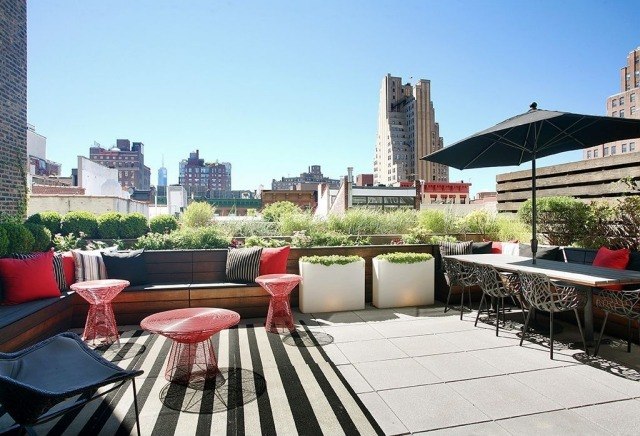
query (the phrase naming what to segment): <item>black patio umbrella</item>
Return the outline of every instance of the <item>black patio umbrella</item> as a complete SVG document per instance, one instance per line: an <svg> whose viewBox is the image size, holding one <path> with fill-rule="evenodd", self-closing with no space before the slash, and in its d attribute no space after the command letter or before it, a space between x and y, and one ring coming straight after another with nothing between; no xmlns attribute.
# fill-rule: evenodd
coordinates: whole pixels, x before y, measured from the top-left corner
<svg viewBox="0 0 640 436"><path fill-rule="evenodd" d="M423 159L460 169L518 165L531 160L532 176L532 239L531 244L534 264L537 250L536 225L536 159L558 153L586 148L609 142L640 137L640 119L632 119L602 116L586 115L537 109L537 104L533 102L528 112L510 118L494 126L421 158Z"/></svg>

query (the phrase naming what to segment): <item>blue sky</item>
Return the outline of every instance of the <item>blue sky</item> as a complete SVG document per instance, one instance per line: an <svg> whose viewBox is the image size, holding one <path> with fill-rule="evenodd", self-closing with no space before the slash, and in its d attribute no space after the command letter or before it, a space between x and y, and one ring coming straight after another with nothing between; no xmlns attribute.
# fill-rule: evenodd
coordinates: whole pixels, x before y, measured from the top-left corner
<svg viewBox="0 0 640 436"><path fill-rule="evenodd" d="M205 161L231 161L233 189L269 188L272 179L304 172L310 164L320 164L325 175L339 178L351 165L356 173L372 173L380 82L387 73L408 79L431 79L433 101L445 146L525 110L535 100L540 108L603 115L607 96L619 92L619 70L625 63L627 54L640 45L638 2L621 0L505 1L424 0L420 1L272 1L158 0L120 1L69 0L63 1L29 0L28 5L28 119L47 140L47 158L63 164L63 176L76 166L78 154L86 156L94 140L109 148L119 137L145 142L145 163L150 166L154 185L163 155L171 183L178 182L178 162L197 148ZM450 180L472 181L472 193L495 189L495 175L515 167L450 172ZM539 160L539 166L581 159L578 151Z"/></svg>

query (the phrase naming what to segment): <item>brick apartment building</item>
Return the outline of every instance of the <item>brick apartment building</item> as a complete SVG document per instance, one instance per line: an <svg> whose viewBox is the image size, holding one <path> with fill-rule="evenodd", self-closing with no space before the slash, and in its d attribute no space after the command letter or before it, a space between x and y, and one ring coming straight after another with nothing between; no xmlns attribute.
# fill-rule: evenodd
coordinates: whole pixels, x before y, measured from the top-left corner
<svg viewBox="0 0 640 436"><path fill-rule="evenodd" d="M132 142L127 139L118 139L114 148L106 149L97 144L90 148L90 153L89 160L110 168L114 168L118 170L118 180L124 189L133 188L137 190L146 191L150 190L150 168L144 165L144 144L141 142Z"/></svg>
<svg viewBox="0 0 640 436"><path fill-rule="evenodd" d="M194 152L191 152L188 159L182 160L179 165L179 184L183 186L187 192L188 198L210 198L215 191L231 191L231 163L223 162L206 163L199 155L199 149Z"/></svg>
<svg viewBox="0 0 640 436"><path fill-rule="evenodd" d="M11 214L24 213L26 209L26 196L27 148L26 144L27 126L27 11L26 0L0 0L0 58L2 62L0 81L0 172L0 211Z"/></svg>

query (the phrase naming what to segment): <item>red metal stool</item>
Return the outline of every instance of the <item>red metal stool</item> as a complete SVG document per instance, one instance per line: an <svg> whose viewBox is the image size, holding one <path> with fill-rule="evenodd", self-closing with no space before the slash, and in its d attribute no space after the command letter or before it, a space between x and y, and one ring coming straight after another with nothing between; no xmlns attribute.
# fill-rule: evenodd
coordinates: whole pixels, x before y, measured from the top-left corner
<svg viewBox="0 0 640 436"><path fill-rule="evenodd" d="M265 327L267 331L272 333L289 332L295 331L295 328L290 303L290 293L301 281L301 276L293 274L270 274L257 277L255 281L263 287L271 296Z"/></svg>
<svg viewBox="0 0 640 436"><path fill-rule="evenodd" d="M230 310L214 308L186 308L166 311L151 315L141 321L141 328L153 333L157 333L173 340L164 377L169 381L184 385L214 379L220 374L212 344L210 340L211 336L224 329L237 325L240 319L240 314Z"/></svg>

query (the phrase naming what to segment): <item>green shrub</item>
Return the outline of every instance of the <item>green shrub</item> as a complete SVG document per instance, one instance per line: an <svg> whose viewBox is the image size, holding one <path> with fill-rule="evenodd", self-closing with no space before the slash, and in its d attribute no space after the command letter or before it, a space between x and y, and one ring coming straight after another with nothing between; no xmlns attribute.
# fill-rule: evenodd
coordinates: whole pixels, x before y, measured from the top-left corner
<svg viewBox="0 0 640 436"><path fill-rule="evenodd" d="M121 237L121 224L122 214L115 212L107 212L97 217L98 231L98 237L105 239L116 239Z"/></svg>
<svg viewBox="0 0 640 436"><path fill-rule="evenodd" d="M320 264L325 266L336 265L344 265L356 262L363 260L363 258L355 255L351 256L330 255L328 256L304 256L299 259L300 261L309 263L314 264Z"/></svg>
<svg viewBox="0 0 640 436"><path fill-rule="evenodd" d="M1 228L2 226L6 233L8 241L8 245L6 250L8 254L15 253L29 253L33 251L35 241L34 237L24 224L13 222L5 222L0 224Z"/></svg>
<svg viewBox="0 0 640 436"><path fill-rule="evenodd" d="M640 196L627 196L612 204L601 202L590 203L585 235L577 244L587 248L598 248L603 245L612 248L627 248L635 251L640 250Z"/></svg>
<svg viewBox="0 0 640 436"><path fill-rule="evenodd" d="M149 232L149 226L147 218L140 213L130 213L122 216L120 222L120 237L127 239L132 239L140 237Z"/></svg>
<svg viewBox="0 0 640 436"><path fill-rule="evenodd" d="M343 246L366 245L370 243L368 238L357 238L356 240L352 240L348 235L341 234L333 231L319 232L314 231L309 234L303 231L301 232L297 232L292 236L291 245L297 247L324 246Z"/></svg>
<svg viewBox="0 0 640 436"><path fill-rule="evenodd" d="M64 215L61 222L61 231L63 235L68 235L72 233L81 237L92 238L97 236L98 225L96 216L92 213L84 211L73 211Z"/></svg>
<svg viewBox="0 0 640 436"><path fill-rule="evenodd" d="M281 247L287 245L287 241L279 239L267 238L262 238L258 236L250 236L245 239L244 245L247 247L257 246L266 247Z"/></svg>
<svg viewBox="0 0 640 436"><path fill-rule="evenodd" d="M50 231L52 235L59 233L61 229L61 224L62 216L58 212L52 211L45 211L30 215L26 222L37 224L42 224Z"/></svg>
<svg viewBox="0 0 640 436"><path fill-rule="evenodd" d="M411 228L415 226L417 222L417 213L413 210L399 210L386 212L380 210L355 208L349 210L343 215L332 215L327 219L327 225L328 229L345 234L356 235L400 234L406 232Z"/></svg>
<svg viewBox="0 0 640 436"><path fill-rule="evenodd" d="M487 237L492 240L497 241L530 241L532 233L531 227L523 222L515 215L499 214L496 219L498 229L496 234L488 234Z"/></svg>
<svg viewBox="0 0 640 436"><path fill-rule="evenodd" d="M34 238L34 242L33 244L32 251L38 252L42 252L47 250L51 247L52 241L52 236L50 230L42 224L36 224L31 222L27 222L23 225L27 228Z"/></svg>
<svg viewBox="0 0 640 436"><path fill-rule="evenodd" d="M149 250L163 250L170 249L174 248L174 246L171 234L157 233L149 233L149 234L139 237L135 245L135 248L143 248Z"/></svg>
<svg viewBox="0 0 640 436"><path fill-rule="evenodd" d="M215 221L215 225L222 229L225 232L237 237L243 237L256 236L260 237L277 236L281 235L279 230L278 223L262 221L263 220L254 220L240 219L242 220Z"/></svg>
<svg viewBox="0 0 640 436"><path fill-rule="evenodd" d="M558 196L553 197L545 197L537 199L536 203L537 207L537 233L542 234L548 243L554 245L570 245L583 239L586 232L586 228L589 211L588 205L572 197ZM518 212L519 218L527 224L532 225L532 204L531 200L527 200L520 208Z"/></svg>
<svg viewBox="0 0 640 436"><path fill-rule="evenodd" d="M10 253L8 251L9 242L8 238L7 233L4 227L0 224L0 257L3 257Z"/></svg>
<svg viewBox="0 0 640 436"><path fill-rule="evenodd" d="M421 211L418 215L418 225L427 229L434 234L455 234L460 232L461 224L461 218L450 213L439 210L428 209Z"/></svg>
<svg viewBox="0 0 640 436"><path fill-rule="evenodd" d="M298 213L292 213L281 216L277 223L279 232L280 235L287 236L292 235L296 232L304 231L309 233L314 232L322 232L327 228L325 223L314 219L313 215L309 212L300 212Z"/></svg>
<svg viewBox="0 0 640 436"><path fill-rule="evenodd" d="M461 222L462 226L466 232L485 235L496 234L499 229L495 214L490 213L485 210L474 210L462 218Z"/></svg>
<svg viewBox="0 0 640 436"><path fill-rule="evenodd" d="M166 233L170 233L178 228L178 222L174 216L166 214L164 215L158 215L152 218L149 223L151 233L158 233L162 234Z"/></svg>
<svg viewBox="0 0 640 436"><path fill-rule="evenodd" d="M65 236L58 234L53 237L53 244L55 251L68 251L74 249L85 249L88 243L84 239L77 237L72 233Z"/></svg>
<svg viewBox="0 0 640 436"><path fill-rule="evenodd" d="M192 202L187 208L183 214L182 219L183 224L187 227L194 228L207 226L211 224L215 210L209 203L203 202Z"/></svg>
<svg viewBox="0 0 640 436"><path fill-rule="evenodd" d="M376 259L385 260L391 263L411 264L421 262L427 261L433 259L433 255L425 253L401 252L395 252L393 253L388 253L379 255L375 257Z"/></svg>
<svg viewBox="0 0 640 436"><path fill-rule="evenodd" d="M229 246L232 238L216 227L210 226L211 227L189 228L184 228L170 234L169 236L174 248L181 249L204 249L225 248Z"/></svg>
<svg viewBox="0 0 640 436"><path fill-rule="evenodd" d="M262 209L262 216L265 221L274 222L280 221L282 217L287 215L294 214L299 214L303 212L298 206L291 202L287 201L280 201L268 205Z"/></svg>

